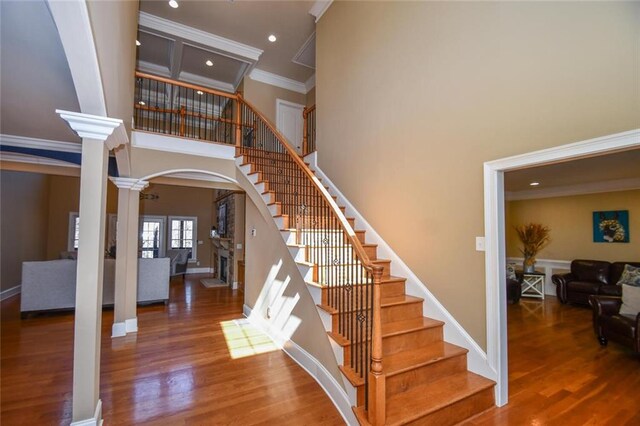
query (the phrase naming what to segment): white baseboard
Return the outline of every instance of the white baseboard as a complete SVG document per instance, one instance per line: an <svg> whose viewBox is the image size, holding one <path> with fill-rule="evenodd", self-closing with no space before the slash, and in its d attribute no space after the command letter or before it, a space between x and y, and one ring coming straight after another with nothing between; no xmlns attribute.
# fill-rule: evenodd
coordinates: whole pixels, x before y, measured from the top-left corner
<svg viewBox="0 0 640 426"><path fill-rule="evenodd" d="M330 374L320 362L294 342L289 339L284 337L267 322L258 315L252 315L252 309L245 304L242 311L252 324L261 330L266 334L292 359L306 371L320 385L331 400L347 424L355 426L359 424L352 409L347 393L334 377Z"/></svg>
<svg viewBox="0 0 640 426"><path fill-rule="evenodd" d="M129 333L133 333L138 331L138 328L137 317L135 318L127 319L125 320L125 324L126 332Z"/></svg>
<svg viewBox="0 0 640 426"><path fill-rule="evenodd" d="M127 336L126 335L126 326L125 322L119 322L117 323L113 323L112 328L112 338L121 337Z"/></svg>
<svg viewBox="0 0 640 426"><path fill-rule="evenodd" d="M202 267L190 268L188 267L186 271L186 274L192 274L209 273L213 273L213 268L206 267Z"/></svg>
<svg viewBox="0 0 640 426"><path fill-rule="evenodd" d="M556 288L551 279L555 271L562 271L566 272L570 271L571 261L567 260L543 259L536 259L536 270L544 269L545 277L545 282L544 289L545 295L549 295L556 296ZM524 258L516 257L507 257L507 263L515 263L518 265L523 265Z"/></svg>
<svg viewBox="0 0 640 426"><path fill-rule="evenodd" d="M93 418L91 418L82 420L70 423L70 426L102 426L103 422L102 415L102 403L100 398L97 403Z"/></svg>
<svg viewBox="0 0 640 426"><path fill-rule="evenodd" d="M18 285L0 292L0 301L3 301L18 294L20 294L21 290L21 285Z"/></svg>
<svg viewBox="0 0 640 426"><path fill-rule="evenodd" d="M497 380L497 372L491 367L486 353L436 298L428 289L426 285L421 281L356 209L317 165L317 153L315 152L304 157L306 162L310 163L310 167L329 189L332 194L337 196L338 203L346 207L346 216L354 217L359 229L365 230L368 242L377 244L379 257L392 260L392 274L406 278L406 294L425 299L423 306L423 315L445 322L444 331L445 340L468 349L468 368L473 372L493 380Z"/></svg>

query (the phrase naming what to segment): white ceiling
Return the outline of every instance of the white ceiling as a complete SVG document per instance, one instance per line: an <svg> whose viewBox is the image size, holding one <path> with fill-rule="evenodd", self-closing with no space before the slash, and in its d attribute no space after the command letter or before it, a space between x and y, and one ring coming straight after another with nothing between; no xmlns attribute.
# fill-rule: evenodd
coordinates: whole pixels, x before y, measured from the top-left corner
<svg viewBox="0 0 640 426"><path fill-rule="evenodd" d="M257 62L211 48L205 45L140 26L147 34L139 34L142 45L138 48L140 60L165 68L164 75L170 74L174 78L187 71L187 77L180 80L195 82L193 75L237 86L240 81L232 81L234 76L242 75L252 67L303 83L314 74L315 58L315 18L308 13L314 3L310 1L192 1L179 0L179 7L173 10L166 1L141 0L140 9L142 15L148 14L240 43L262 51ZM206 67L204 63L214 52L226 56L226 60L213 56L214 67ZM153 40L149 32L157 36L165 36L165 41ZM266 39L271 34L276 35L277 41L273 44ZM192 44L189 50L182 48L182 43ZM167 44L166 39L174 39ZM158 67L156 72L163 72Z"/></svg>
<svg viewBox="0 0 640 426"><path fill-rule="evenodd" d="M71 75L57 30L46 3L42 0L30 1L9 1L1 0L0 5L1 74L0 85L0 133L54 140L80 142L78 138L55 112L56 109L80 111Z"/></svg>
<svg viewBox="0 0 640 426"><path fill-rule="evenodd" d="M505 173L504 183L506 192L511 195L510 199L525 198L535 198L546 196L567 195L571 193L578 193L601 192L607 190L620 190L634 188L640 188L640 149L626 151L537 167L529 168ZM530 186L530 182L539 182L539 186Z"/></svg>

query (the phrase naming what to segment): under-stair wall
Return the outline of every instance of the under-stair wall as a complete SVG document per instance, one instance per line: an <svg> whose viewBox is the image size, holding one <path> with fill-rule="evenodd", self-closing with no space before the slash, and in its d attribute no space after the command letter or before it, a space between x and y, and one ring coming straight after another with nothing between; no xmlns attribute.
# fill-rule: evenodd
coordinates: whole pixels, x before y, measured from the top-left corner
<svg viewBox="0 0 640 426"><path fill-rule="evenodd" d="M245 259L246 263L245 276L245 315L256 325L265 331L293 359L304 368L325 390L348 424L357 424L351 405L344 388L343 378L316 307L298 267L294 260L261 196L254 186L239 172L237 179L240 185L247 192L246 213Z"/></svg>

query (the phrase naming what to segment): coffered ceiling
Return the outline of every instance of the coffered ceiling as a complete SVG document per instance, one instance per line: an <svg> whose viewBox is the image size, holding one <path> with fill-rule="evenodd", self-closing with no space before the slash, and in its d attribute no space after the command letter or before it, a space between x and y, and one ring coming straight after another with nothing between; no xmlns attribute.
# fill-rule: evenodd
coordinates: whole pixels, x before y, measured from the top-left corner
<svg viewBox="0 0 640 426"><path fill-rule="evenodd" d="M167 1L141 0L140 5L138 67L144 71L184 81L230 91L234 91L244 76L255 69L302 83L310 79L315 73L315 19L309 12L314 3L310 1L195 1L178 0L178 8L172 8ZM274 43L267 40L270 35L277 37ZM207 60L213 62L212 66L204 65Z"/></svg>

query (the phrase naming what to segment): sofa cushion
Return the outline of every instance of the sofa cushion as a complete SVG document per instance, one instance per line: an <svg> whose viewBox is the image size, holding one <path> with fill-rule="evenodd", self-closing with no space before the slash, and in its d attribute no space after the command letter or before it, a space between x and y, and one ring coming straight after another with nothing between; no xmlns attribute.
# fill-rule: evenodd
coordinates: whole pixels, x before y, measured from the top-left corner
<svg viewBox="0 0 640 426"><path fill-rule="evenodd" d="M620 278L617 282L618 285L626 285L640 287L640 267L635 267L631 265L627 264L624 268L623 272L620 277Z"/></svg>
<svg viewBox="0 0 640 426"><path fill-rule="evenodd" d="M620 315L627 315L636 316L640 311L640 287L623 284L622 287L622 305L620 309Z"/></svg>
<svg viewBox="0 0 640 426"><path fill-rule="evenodd" d="M589 260L573 260L571 264L571 273L575 276L577 281L590 281L599 282L603 284L608 284L609 271L610 263L605 261Z"/></svg>
<svg viewBox="0 0 640 426"><path fill-rule="evenodd" d="M630 316L624 315L615 315L609 316L606 315L598 317L602 327L619 335L621 335L631 339L635 338L635 328L636 323L634 318Z"/></svg>
<svg viewBox="0 0 640 426"><path fill-rule="evenodd" d="M578 293L597 294L600 287L601 287L601 283L597 282L579 281L572 281L567 284L567 290Z"/></svg>
<svg viewBox="0 0 640 426"><path fill-rule="evenodd" d="M599 289L598 294L601 295L617 297L621 297L622 295L622 289L620 285L602 285Z"/></svg>

